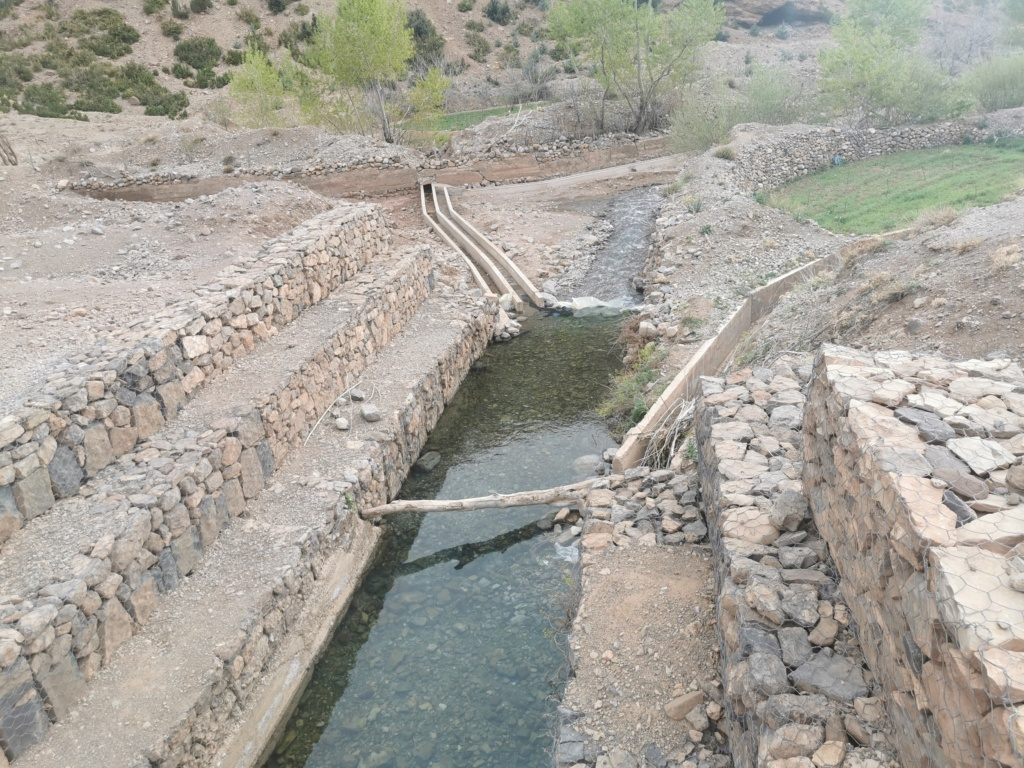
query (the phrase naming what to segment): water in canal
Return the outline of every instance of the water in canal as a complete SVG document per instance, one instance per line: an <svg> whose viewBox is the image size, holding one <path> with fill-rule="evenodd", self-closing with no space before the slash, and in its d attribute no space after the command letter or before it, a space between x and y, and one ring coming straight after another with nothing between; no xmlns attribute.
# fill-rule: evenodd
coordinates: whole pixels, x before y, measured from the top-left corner
<svg viewBox="0 0 1024 768"><path fill-rule="evenodd" d="M539 534L536 521L551 510L547 506L389 517L381 555L349 609L268 766L272 768L537 768L550 763L552 716L564 684L565 658L560 646L560 617L573 602L578 567L559 557L553 533ZM593 465L581 457L598 455L614 444L594 410L619 362L613 344L618 324L607 319L531 318L522 337L489 349L446 410L423 452L439 451L442 461L430 471L414 470L400 493L402 498L454 498L544 488L592 475Z"/></svg>

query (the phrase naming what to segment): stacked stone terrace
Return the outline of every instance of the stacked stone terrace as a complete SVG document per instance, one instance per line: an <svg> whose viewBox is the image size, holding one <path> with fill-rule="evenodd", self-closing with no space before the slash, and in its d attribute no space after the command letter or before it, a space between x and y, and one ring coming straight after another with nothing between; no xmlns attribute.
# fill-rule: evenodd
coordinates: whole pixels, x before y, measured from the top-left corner
<svg viewBox="0 0 1024 768"><path fill-rule="evenodd" d="M716 564L726 723L736 768L896 768L878 681L866 667L847 594L829 554L829 544L818 531L802 488L804 389L811 372L809 365L786 359L769 368L741 369L723 378L702 378L696 425L702 493Z"/></svg>
<svg viewBox="0 0 1024 768"><path fill-rule="evenodd" d="M860 632L860 645L882 691L881 699L894 725L892 735L904 765L966 768L1024 765L1024 508L1024 376L1018 366L1006 360L956 362L898 352L868 353L826 345L818 355L806 409L804 482L817 524L835 559L844 594Z"/></svg>
<svg viewBox="0 0 1024 768"><path fill-rule="evenodd" d="M51 725L68 719L100 668L112 663L119 648L147 626L165 595L218 550L212 546L232 519L247 511L276 469L345 390L404 329L432 294L432 253L424 246L381 261L389 239L375 207L342 205L269 244L258 258L235 266L212 285L69 361L67 370L53 375L41 394L0 422L0 512L5 540L0 563L0 748L11 761L46 738ZM446 402L493 332L494 307L457 297L433 312L451 332L447 350L416 385L395 395L393 422L356 449L344 472L343 500L321 521L318 508L291 529L293 551L281 552L252 616L237 629L238 644L218 649L217 666L198 702L173 734L154 733L153 765L201 765L230 718L238 716L286 628L294 623L331 548L353 546L353 505L382 503L397 487ZM367 525L361 524L360 557L367 557ZM257 362L254 370L242 370L250 353Z"/></svg>

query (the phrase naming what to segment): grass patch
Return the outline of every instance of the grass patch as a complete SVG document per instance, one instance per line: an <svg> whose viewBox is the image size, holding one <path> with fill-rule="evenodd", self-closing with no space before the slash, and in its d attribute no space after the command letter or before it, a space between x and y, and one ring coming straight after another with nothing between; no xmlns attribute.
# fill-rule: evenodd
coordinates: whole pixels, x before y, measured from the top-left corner
<svg viewBox="0 0 1024 768"><path fill-rule="evenodd" d="M611 420L611 433L620 439L631 428L642 420L651 406L664 389L667 381L658 386L661 376L660 367L666 356L666 352L656 350L653 344L639 348L637 361L622 372L613 377L608 395L598 408L599 415Z"/></svg>
<svg viewBox="0 0 1024 768"><path fill-rule="evenodd" d="M1024 163L1024 139L1005 139L990 144L964 145L905 152L831 168L788 184L766 198L768 204L783 209L802 219L810 218L833 232L863 234L881 233L908 226L926 211L948 208L956 210L998 203L1019 189L1021 168Z"/></svg>

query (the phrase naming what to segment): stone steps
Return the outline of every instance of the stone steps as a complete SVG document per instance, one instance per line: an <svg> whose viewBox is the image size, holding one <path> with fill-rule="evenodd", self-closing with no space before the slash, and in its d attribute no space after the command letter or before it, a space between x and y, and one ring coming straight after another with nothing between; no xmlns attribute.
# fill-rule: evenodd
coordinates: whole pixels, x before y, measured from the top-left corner
<svg viewBox="0 0 1024 768"><path fill-rule="evenodd" d="M472 320L452 320L470 307L454 299L433 298L423 305L403 333L375 357L361 376L384 418L372 424L356 416L349 431L341 432L326 419L304 447L297 445L271 479L271 485L250 502L243 517L224 529L187 580L157 605L144 632L128 639L66 718L50 728L47 740L21 757L16 765L31 768L95 766L99 755L106 767L248 765L258 760L262 737L287 710L288 699L277 686L293 694L303 682L303 667L315 657L317 642L324 643L357 583L361 568L371 555L379 531L353 513L353 495L363 504L377 504L387 496L397 469L403 477L444 406L489 337L489 314L478 311Z"/></svg>
<svg viewBox="0 0 1024 768"><path fill-rule="evenodd" d="M388 264L375 265L331 297L309 310L203 389L181 412L179 418L96 475L78 496L60 502L49 514L32 519L6 543L0 573L1 612L16 632L0 638L6 667L0 676L0 732L7 753L12 758L43 737L50 720L60 721L82 694L86 683L134 631L150 622L160 594L170 592L197 567L225 524L243 511L271 473L354 376L403 329L427 295L430 252L421 247ZM267 371L282 371L279 382L267 376Z"/></svg>

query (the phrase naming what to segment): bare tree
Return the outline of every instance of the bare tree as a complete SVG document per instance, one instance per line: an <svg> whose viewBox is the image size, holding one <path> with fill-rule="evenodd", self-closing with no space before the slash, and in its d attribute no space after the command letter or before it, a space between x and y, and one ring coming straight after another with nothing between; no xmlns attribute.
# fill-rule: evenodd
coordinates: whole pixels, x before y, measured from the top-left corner
<svg viewBox="0 0 1024 768"><path fill-rule="evenodd" d="M9 142L4 135L0 132L0 165L5 165L14 166L18 164L17 157Z"/></svg>

